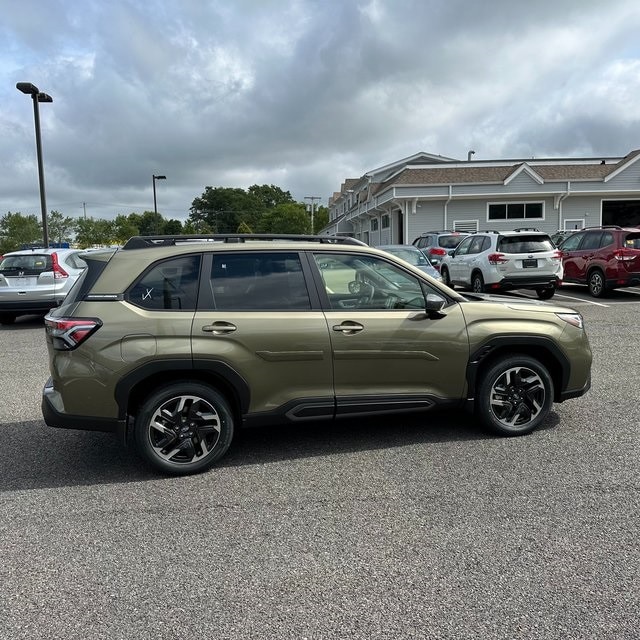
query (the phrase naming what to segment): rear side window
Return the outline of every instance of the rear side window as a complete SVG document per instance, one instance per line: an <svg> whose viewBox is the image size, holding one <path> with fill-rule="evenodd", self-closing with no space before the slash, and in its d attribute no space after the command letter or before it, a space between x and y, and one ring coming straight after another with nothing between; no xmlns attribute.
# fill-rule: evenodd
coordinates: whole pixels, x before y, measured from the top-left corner
<svg viewBox="0 0 640 640"><path fill-rule="evenodd" d="M555 248L550 238L547 236L538 235L534 236L519 235L517 236L502 237L498 243L498 250L507 253L534 253L551 251Z"/></svg>
<svg viewBox="0 0 640 640"><path fill-rule="evenodd" d="M52 263L50 255L44 254L25 254L21 255L6 256L0 263L0 271L5 275L16 275L19 273L22 275L38 275L43 272L52 270Z"/></svg>
<svg viewBox="0 0 640 640"><path fill-rule="evenodd" d="M192 255L166 260L155 264L143 274L125 294L125 300L137 306L152 310L196 310L197 296L201 255Z"/></svg>
<svg viewBox="0 0 640 640"><path fill-rule="evenodd" d="M215 307L219 310L304 310L312 308L298 253L275 252L243 252L213 255L210 285Z"/></svg>

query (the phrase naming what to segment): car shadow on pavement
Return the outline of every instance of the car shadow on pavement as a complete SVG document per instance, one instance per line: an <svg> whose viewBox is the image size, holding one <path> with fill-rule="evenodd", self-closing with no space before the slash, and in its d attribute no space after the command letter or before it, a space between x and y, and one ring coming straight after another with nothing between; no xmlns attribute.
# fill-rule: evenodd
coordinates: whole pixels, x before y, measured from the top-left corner
<svg viewBox="0 0 640 640"><path fill-rule="evenodd" d="M282 425L238 430L229 451L216 467L226 468L266 464L299 459L448 442L502 439L500 436L483 431L475 417L463 411L449 411L429 414L409 414L370 418L346 419L334 422L311 422L295 425ZM0 452L0 492L70 486L155 481L172 478L154 471L139 458L132 449L125 447L113 434L48 428L41 420L22 423L0 424L0 435L4 444ZM538 431L554 429L560 420L553 410Z"/></svg>

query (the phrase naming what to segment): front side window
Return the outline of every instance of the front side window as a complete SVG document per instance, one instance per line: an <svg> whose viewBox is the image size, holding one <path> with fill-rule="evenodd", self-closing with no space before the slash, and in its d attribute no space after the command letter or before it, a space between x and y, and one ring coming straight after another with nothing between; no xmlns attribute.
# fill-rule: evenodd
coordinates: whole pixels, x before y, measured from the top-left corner
<svg viewBox="0 0 640 640"><path fill-rule="evenodd" d="M501 220L524 219L543 219L543 203L539 202L528 202L526 203L496 203L488 205L488 220Z"/></svg>
<svg viewBox="0 0 640 640"><path fill-rule="evenodd" d="M212 267L210 277L210 285L216 310L303 310L312 308L298 253L274 252L239 252L226 254L221 253L213 255Z"/></svg>
<svg viewBox="0 0 640 640"><path fill-rule="evenodd" d="M125 300L137 306L151 310L196 310L200 263L201 259L200 255L191 255L162 261L154 265L143 274L141 278L134 283L125 294Z"/></svg>
<svg viewBox="0 0 640 640"><path fill-rule="evenodd" d="M561 247L561 251L576 251L586 234L584 233L574 233L568 237L562 242Z"/></svg>
<svg viewBox="0 0 640 640"><path fill-rule="evenodd" d="M419 279L393 264L378 257L330 253L326 254L319 253L314 256L322 277L331 309L346 309L381 310L396 309L425 309L425 297L422 284Z"/></svg>
<svg viewBox="0 0 640 640"><path fill-rule="evenodd" d="M474 237L468 237L460 243L455 251L455 255L459 256L460 255L465 255L469 253L470 247L473 240L477 238Z"/></svg>

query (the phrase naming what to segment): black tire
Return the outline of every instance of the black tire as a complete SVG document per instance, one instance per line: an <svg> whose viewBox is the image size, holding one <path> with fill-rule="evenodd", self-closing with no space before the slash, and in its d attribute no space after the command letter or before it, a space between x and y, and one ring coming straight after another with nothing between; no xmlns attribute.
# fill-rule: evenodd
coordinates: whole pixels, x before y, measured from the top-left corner
<svg viewBox="0 0 640 640"><path fill-rule="evenodd" d="M606 293L606 283L603 272L599 269L593 269L588 276L588 288L591 295L596 298L602 298Z"/></svg>
<svg viewBox="0 0 640 640"><path fill-rule="evenodd" d="M440 271L443 283L447 286L451 288L454 288L454 286L451 282L449 274L448 268L444 267L441 267L441 271Z"/></svg>
<svg viewBox="0 0 640 640"><path fill-rule="evenodd" d="M0 324L3 325L9 325L14 324L17 316L13 314L0 314Z"/></svg>
<svg viewBox="0 0 640 640"><path fill-rule="evenodd" d="M471 288L474 293L482 293L485 291L484 280L482 274L477 272L472 275L471 284Z"/></svg>
<svg viewBox="0 0 640 640"><path fill-rule="evenodd" d="M551 287L542 289L537 289L536 291L538 298L542 300L546 300L552 298L556 291L556 286Z"/></svg>
<svg viewBox="0 0 640 640"><path fill-rule="evenodd" d="M207 470L227 452L233 438L234 428L233 415L226 399L216 390L205 384L198 382L181 381L163 386L146 398L137 415L134 426L134 442L137 453L159 471L175 475L186 475Z"/></svg>
<svg viewBox="0 0 640 640"><path fill-rule="evenodd" d="M507 436L516 436L530 433L544 421L550 411L554 394L554 387L552 379L546 367L534 358L524 355L517 355L497 361L481 374L481 381L477 387L476 410L485 427L497 433Z"/></svg>

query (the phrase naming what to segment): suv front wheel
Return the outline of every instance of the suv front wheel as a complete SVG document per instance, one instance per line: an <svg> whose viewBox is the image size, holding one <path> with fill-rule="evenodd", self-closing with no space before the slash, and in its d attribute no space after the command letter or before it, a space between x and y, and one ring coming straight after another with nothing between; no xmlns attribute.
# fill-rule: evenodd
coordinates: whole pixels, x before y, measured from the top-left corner
<svg viewBox="0 0 640 640"><path fill-rule="evenodd" d="M477 411L485 426L502 435L513 436L527 434L539 426L549 413L554 394L553 381L547 369L537 360L524 354L506 358L495 363L483 374L477 396Z"/></svg>
<svg viewBox="0 0 640 640"><path fill-rule="evenodd" d="M161 471L176 475L183 475L200 472L209 468L226 453L232 441L234 429L233 415L225 398L213 388L198 382L183 381L169 384L160 388L145 399L135 420L134 437L137 452L150 464Z"/></svg>

